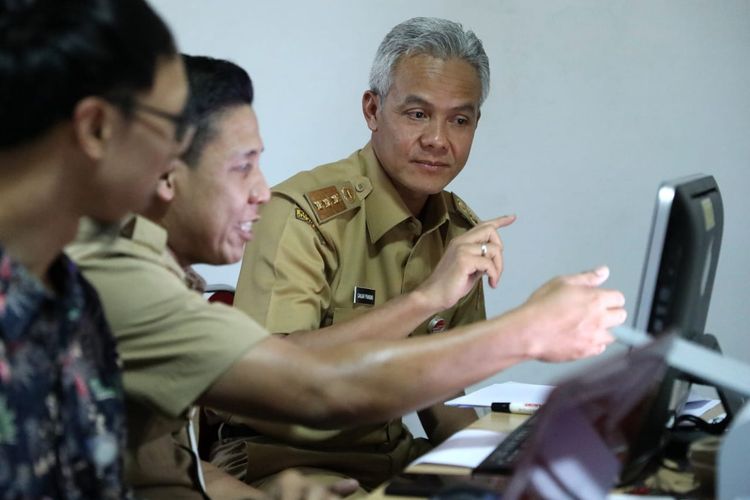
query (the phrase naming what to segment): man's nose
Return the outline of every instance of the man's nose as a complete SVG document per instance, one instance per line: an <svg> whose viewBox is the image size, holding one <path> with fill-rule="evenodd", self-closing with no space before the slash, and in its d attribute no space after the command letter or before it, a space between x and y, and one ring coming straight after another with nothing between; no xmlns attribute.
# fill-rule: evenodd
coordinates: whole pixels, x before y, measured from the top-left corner
<svg viewBox="0 0 750 500"><path fill-rule="evenodd" d="M261 178L257 184L251 189L249 197L248 202L252 204L263 204L267 203L270 199L270 189L265 179L262 175Z"/></svg>
<svg viewBox="0 0 750 500"><path fill-rule="evenodd" d="M447 149L448 143L447 128L447 124L441 120L431 120L425 127L425 129L422 135L422 143L423 147L441 150Z"/></svg>

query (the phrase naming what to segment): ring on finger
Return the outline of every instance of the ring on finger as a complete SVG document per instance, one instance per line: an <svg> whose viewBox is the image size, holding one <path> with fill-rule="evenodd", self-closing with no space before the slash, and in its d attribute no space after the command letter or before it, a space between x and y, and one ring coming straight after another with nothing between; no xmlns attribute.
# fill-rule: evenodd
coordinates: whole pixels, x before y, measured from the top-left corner
<svg viewBox="0 0 750 500"><path fill-rule="evenodd" d="M487 252L488 248L486 243L482 243L480 249L481 257L485 257L487 254Z"/></svg>

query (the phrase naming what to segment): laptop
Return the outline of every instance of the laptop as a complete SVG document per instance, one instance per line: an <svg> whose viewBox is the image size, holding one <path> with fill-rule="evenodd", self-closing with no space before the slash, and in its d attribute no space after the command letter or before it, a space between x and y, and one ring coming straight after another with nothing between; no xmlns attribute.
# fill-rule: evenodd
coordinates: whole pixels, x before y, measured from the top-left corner
<svg viewBox="0 0 750 500"><path fill-rule="evenodd" d="M519 455L513 474L502 482L502 499L526 498L604 498L618 482L620 472L627 466L631 444L637 442L638 434L667 368L665 357L675 337L669 333L642 347L607 358L559 384L552 392L544 406L537 412L533 429ZM482 477L481 471L474 471L474 477Z"/></svg>

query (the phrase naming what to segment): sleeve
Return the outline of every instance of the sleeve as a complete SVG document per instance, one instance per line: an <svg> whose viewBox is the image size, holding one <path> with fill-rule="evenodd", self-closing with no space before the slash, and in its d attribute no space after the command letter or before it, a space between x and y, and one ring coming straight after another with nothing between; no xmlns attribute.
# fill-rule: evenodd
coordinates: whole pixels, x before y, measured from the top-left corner
<svg viewBox="0 0 750 500"><path fill-rule="evenodd" d="M253 227L254 238L246 247L237 287L234 305L251 316L270 331L276 333L289 333L299 330L308 330L320 327L325 313L330 306L332 293L328 278L334 274L334 253L309 215L292 200L278 193L274 193L273 197L262 213L262 217Z"/></svg>
<svg viewBox="0 0 750 500"><path fill-rule="evenodd" d="M105 258L87 263L84 275L99 291L108 321L117 340L117 347L123 362L123 383L127 396L172 417L179 416L220 376L238 359L255 344L267 336L265 330L240 311L224 305L208 303L201 295L188 289L175 274L155 263L124 256Z"/></svg>

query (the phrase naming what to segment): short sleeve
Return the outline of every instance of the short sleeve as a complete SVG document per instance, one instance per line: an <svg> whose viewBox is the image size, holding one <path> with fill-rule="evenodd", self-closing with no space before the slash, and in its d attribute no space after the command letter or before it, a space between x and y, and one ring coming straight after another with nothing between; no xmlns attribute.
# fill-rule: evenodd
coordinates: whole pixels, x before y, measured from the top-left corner
<svg viewBox="0 0 750 500"><path fill-rule="evenodd" d="M273 198L263 210L262 217L253 227L254 238L246 247L237 287L234 305L248 314L273 333L288 333L300 330L320 328L323 314L331 303L331 289L327 276L332 274L331 263L331 253L311 218L293 201L275 192Z"/></svg>
<svg viewBox="0 0 750 500"><path fill-rule="evenodd" d="M82 267L85 276L99 291L108 321L116 338L124 369L123 380L127 397L174 417L181 415L211 384L256 343L267 336L267 332L243 312L221 304L209 303L198 293L188 289L176 275L156 263L128 256L111 256L107 258L88 259Z"/></svg>

